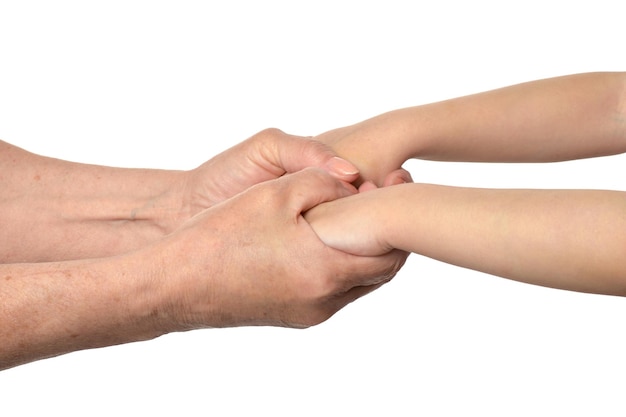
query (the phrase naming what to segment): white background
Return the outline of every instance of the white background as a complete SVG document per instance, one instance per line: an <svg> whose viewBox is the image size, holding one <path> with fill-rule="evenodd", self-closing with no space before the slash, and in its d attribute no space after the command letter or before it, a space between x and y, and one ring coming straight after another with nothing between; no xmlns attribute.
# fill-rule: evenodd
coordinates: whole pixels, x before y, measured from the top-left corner
<svg viewBox="0 0 626 417"><path fill-rule="evenodd" d="M190 169L266 127L278 127L293 134L312 135L396 108L421 104L535 79L580 72L626 69L626 27L619 1L416 1L412 2L128 1L0 2L0 138L32 151L69 160L118 166ZM267 328L208 330L165 336L153 341L74 353L0 372L0 416L62 415L66 416L133 415L295 416L346 415L504 416L625 415L626 382L626 299L566 292L512 282L413 255L392 283L342 310L326 323L304 331ZM453 164L413 161L407 164L416 181L487 187L626 188L623 156L545 165Z"/></svg>

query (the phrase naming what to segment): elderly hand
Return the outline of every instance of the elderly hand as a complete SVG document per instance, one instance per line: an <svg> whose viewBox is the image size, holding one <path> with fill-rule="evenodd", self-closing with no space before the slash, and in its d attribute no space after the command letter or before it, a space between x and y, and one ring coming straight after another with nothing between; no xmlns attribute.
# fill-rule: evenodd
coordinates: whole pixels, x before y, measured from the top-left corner
<svg viewBox="0 0 626 417"><path fill-rule="evenodd" d="M358 170L354 165L338 157L330 147L313 139L287 134L277 129L266 129L216 156L194 170L187 172L185 200L184 204L192 215L204 209L208 208L237 194L256 184L277 178L287 173L293 173L308 167L316 167L327 171L336 178L348 182L354 181L358 176Z"/></svg>
<svg viewBox="0 0 626 417"><path fill-rule="evenodd" d="M356 188L337 179L320 169L311 168L257 185L201 213L168 238L148 250L150 254L142 254L143 259L159 259L154 276L163 278L161 284L167 291L168 307L173 308L165 316L172 317L174 330L185 330L193 328L251 325L269 325L293 327L307 327L324 321L347 304L373 290L391 279L404 263L407 254L397 251L392 251L382 256L366 257L354 256L325 246L304 219L302 214L318 204L356 193Z"/></svg>
<svg viewBox="0 0 626 417"><path fill-rule="evenodd" d="M306 327L322 322L350 302L375 289L393 277L405 260L405 254L393 251L383 256L363 257L347 254L324 245L301 215L306 211L321 203L356 193L356 188L318 168L309 168L250 188L227 200L201 212L171 234L139 249L115 256L71 261L0 265L0 296L4 301L0 316L0 369L73 351L149 339L171 332L196 328L259 325Z"/></svg>

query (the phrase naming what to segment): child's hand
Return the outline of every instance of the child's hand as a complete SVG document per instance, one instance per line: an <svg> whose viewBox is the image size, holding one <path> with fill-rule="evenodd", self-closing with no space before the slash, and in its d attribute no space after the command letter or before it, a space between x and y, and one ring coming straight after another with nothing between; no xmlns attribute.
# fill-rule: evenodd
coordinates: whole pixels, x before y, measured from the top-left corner
<svg viewBox="0 0 626 417"><path fill-rule="evenodd" d="M395 249L389 242L388 235L392 229L391 224L393 219L394 201L390 194L398 187L378 188L369 181L361 186L361 193L318 205L306 212L304 216L320 239L327 245L334 248L351 254L363 256L376 256L388 253Z"/></svg>
<svg viewBox="0 0 626 417"><path fill-rule="evenodd" d="M418 141L414 139L411 129L407 126L407 122L406 111L395 111L375 117L353 125L332 130L318 135L315 139L329 146L340 156L353 163L359 168L360 176L356 183L358 185L366 181L370 181L378 186L392 185L386 182L391 173L406 172L400 169L402 164L412 157L413 148L418 146ZM409 182L408 178L403 182Z"/></svg>
<svg viewBox="0 0 626 417"><path fill-rule="evenodd" d="M400 168L391 172L386 176L382 182L382 187L385 187L407 183L412 183L413 181L410 173L406 169ZM375 182L371 180L366 180L360 184L358 189L360 193L373 190L378 188Z"/></svg>

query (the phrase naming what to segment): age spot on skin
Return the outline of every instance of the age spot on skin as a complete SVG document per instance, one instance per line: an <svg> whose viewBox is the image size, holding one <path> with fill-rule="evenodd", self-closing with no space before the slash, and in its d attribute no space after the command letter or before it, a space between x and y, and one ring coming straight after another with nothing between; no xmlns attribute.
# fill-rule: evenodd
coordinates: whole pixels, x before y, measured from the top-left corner
<svg viewBox="0 0 626 417"><path fill-rule="evenodd" d="M10 276L5 276L4 279L6 281L8 281L12 279L12 276L8 275Z"/></svg>

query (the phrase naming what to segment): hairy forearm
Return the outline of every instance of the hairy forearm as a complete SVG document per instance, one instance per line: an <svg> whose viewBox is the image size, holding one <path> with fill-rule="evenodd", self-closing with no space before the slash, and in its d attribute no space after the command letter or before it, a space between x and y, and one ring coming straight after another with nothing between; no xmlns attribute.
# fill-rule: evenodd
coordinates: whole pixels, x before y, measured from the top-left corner
<svg viewBox="0 0 626 417"><path fill-rule="evenodd" d="M125 169L74 163L35 155L0 141L0 263L53 261L108 256L137 248L157 239L173 229L180 222L182 198L175 193L182 193L183 172L140 169Z"/></svg>
<svg viewBox="0 0 626 417"><path fill-rule="evenodd" d="M386 196L384 217L389 224L383 232L390 246L421 254L438 260L504 277L545 286L587 292L626 295L626 193L613 191L585 190L502 190L463 188L418 184L408 184L381 190Z"/></svg>
<svg viewBox="0 0 626 417"><path fill-rule="evenodd" d="M164 305L158 286L151 280L146 268L137 268L142 265L129 256L109 259L33 264L0 265L0 349L0 370L25 363L74 351L154 338L165 332L160 307Z"/></svg>

